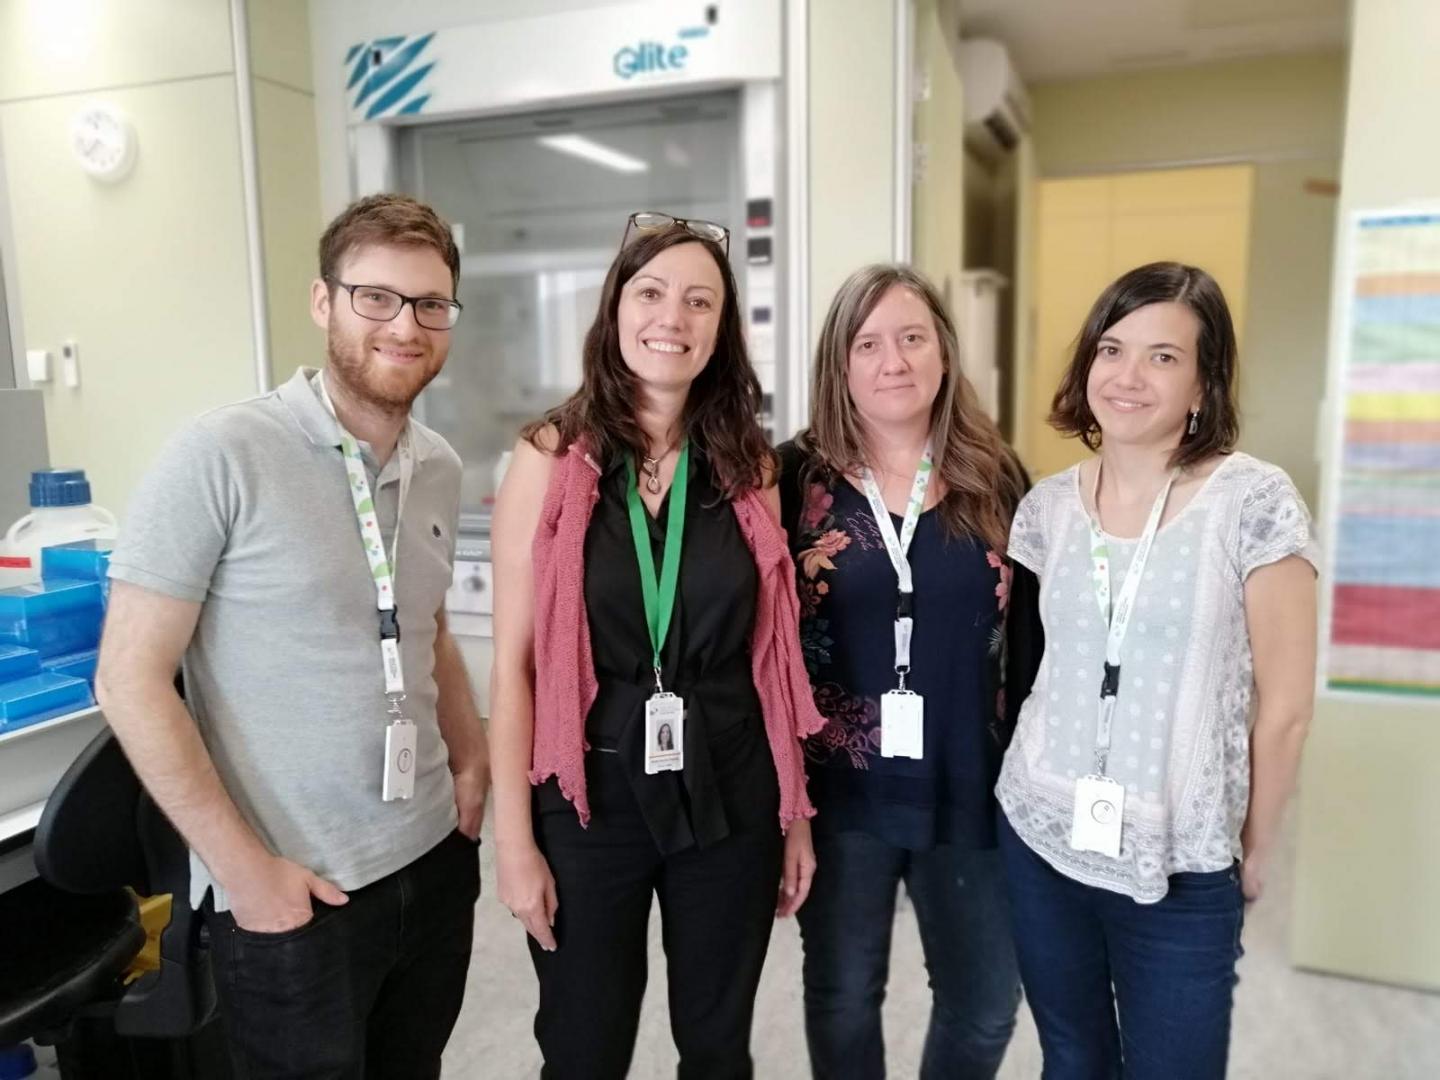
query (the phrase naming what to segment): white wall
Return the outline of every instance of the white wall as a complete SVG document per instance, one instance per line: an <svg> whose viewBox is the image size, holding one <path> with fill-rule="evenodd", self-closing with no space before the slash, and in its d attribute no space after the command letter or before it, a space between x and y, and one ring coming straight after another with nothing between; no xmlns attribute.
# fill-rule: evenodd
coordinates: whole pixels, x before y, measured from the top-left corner
<svg viewBox="0 0 1440 1080"><path fill-rule="evenodd" d="M80 346L81 386L74 390L51 382L44 390L52 463L87 469L97 501L121 512L135 482L167 435L194 412L253 392L252 342L233 70L227 0L55 0L23 2L0 3L0 132L14 241L12 291L18 295L26 346L58 353L61 342L73 338ZM69 123L76 110L91 100L108 101L129 114L138 135L139 153L132 175L118 184L104 185L85 174L69 149Z"/></svg>
<svg viewBox="0 0 1440 1080"><path fill-rule="evenodd" d="M1440 705L1418 701L1349 701L1321 698L1307 749L1301 787L1293 952L1295 963L1316 969L1440 990L1440 723ZM1354 0L1337 251L1343 251L1351 210L1383 208L1421 198L1433 203L1440 190L1440 145L1429 105L1440 98L1440 69L1434 61L1440 38L1440 5L1430 0ZM1330 368L1342 363L1338 305L1331 310ZM1335 295L1340 296L1342 267L1336 266ZM1325 462L1327 476L1339 462Z"/></svg>
<svg viewBox="0 0 1440 1080"><path fill-rule="evenodd" d="M811 0L809 16L810 305L812 349L834 292L850 273L864 264L893 259L895 26L892 4L881 0Z"/></svg>
<svg viewBox="0 0 1440 1080"><path fill-rule="evenodd" d="M251 72L255 114L255 137L266 286L272 386L281 384L301 365L317 366L323 359L324 335L309 318L309 287L318 270L317 245L325 224L320 211L319 166L308 17L304 6L289 0L248 0Z"/></svg>
<svg viewBox="0 0 1440 1080"><path fill-rule="evenodd" d="M2 142L0 142L0 389L29 386L23 370L24 364L23 333L15 284L17 279L13 250L13 234L10 222L8 187L5 182L5 168Z"/></svg>
<svg viewBox="0 0 1440 1080"><path fill-rule="evenodd" d="M1012 298L1012 367L1008 400L1001 405L1010 409L1010 442L1016 446L1028 445L1032 427L1044 419L1032 417L1026 405L1031 399L1034 362L1034 337L1036 298L1034 286L1036 255L1036 229L1038 186L1038 172L1033 138L1028 135L1020 140L1015 152L1015 232L1014 275Z"/></svg>
<svg viewBox="0 0 1440 1080"><path fill-rule="evenodd" d="M963 91L957 59L960 34L954 6L938 4L936 0L917 0L915 5L914 42L914 66L920 83L929 93L915 103L913 138L924 167L917 166L913 184L912 260L916 268L927 274L946 297L958 297L966 242L965 197L966 170L961 134L963 126Z"/></svg>
<svg viewBox="0 0 1440 1080"><path fill-rule="evenodd" d="M15 319L27 346L56 352L67 338L79 342L81 386L44 386L52 461L87 469L97 501L123 513L131 489L169 433L202 410L253 394L257 387L230 0L3 0L0 4L0 199L5 199L14 242L0 232ZM271 352L278 376L319 357L323 343L308 317L308 294L320 229L318 175L306 10L291 0L248 0L248 11ZM100 184L82 172L69 147L69 118L88 101L107 101L126 112L137 130L139 152L132 175L117 184Z"/></svg>

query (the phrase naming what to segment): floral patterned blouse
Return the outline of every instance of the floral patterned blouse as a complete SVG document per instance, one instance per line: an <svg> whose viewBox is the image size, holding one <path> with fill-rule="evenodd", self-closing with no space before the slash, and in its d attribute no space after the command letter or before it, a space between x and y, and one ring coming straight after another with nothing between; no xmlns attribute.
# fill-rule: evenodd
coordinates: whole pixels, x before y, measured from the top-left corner
<svg viewBox="0 0 1440 1080"><path fill-rule="evenodd" d="M803 649L817 705L829 724L806 744L810 790L818 811L817 828L865 832L895 846L917 851L944 844L975 848L994 846L995 804L992 791L1020 702L1007 709L1005 683L1029 688L1041 649L1034 575L1016 583L1011 563L973 537L948 535L936 509L921 514L909 552L915 583L912 658L908 686L924 697L924 758L885 758L880 754L880 697L895 686L893 623L898 582L866 498L842 477L827 482L792 443L781 447L783 515L796 561Z"/></svg>

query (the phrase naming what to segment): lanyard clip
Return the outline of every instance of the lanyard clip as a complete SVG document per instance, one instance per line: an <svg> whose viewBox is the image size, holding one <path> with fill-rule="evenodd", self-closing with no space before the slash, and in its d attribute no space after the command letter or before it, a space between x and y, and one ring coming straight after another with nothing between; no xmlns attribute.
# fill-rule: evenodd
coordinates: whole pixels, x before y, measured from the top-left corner
<svg viewBox="0 0 1440 1080"><path fill-rule="evenodd" d="M897 619L908 618L913 618L913 592L902 591L898 591L897 596Z"/></svg>
<svg viewBox="0 0 1440 1080"><path fill-rule="evenodd" d="M380 639L385 640L392 640L399 641L400 635L397 611L394 607L386 609L378 609L380 628Z"/></svg>
<svg viewBox="0 0 1440 1080"><path fill-rule="evenodd" d="M1107 660L1104 664L1104 674L1102 679L1101 698L1112 698L1118 695L1120 672L1120 666L1110 664Z"/></svg>
<svg viewBox="0 0 1440 1080"><path fill-rule="evenodd" d="M656 693L665 693L663 688L661 667L658 664L653 666Z"/></svg>

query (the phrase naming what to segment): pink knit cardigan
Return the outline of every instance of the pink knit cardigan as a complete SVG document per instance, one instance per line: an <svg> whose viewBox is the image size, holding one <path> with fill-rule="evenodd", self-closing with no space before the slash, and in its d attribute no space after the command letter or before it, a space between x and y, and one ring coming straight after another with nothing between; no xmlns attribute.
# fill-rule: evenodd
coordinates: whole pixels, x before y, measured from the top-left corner
<svg viewBox="0 0 1440 1080"><path fill-rule="evenodd" d="M584 601L584 541L599 494L600 470L583 446L575 444L555 460L532 550L535 594L535 659L534 744L530 780L533 785L557 776L562 794L575 805L582 825L588 825L590 814L584 768L585 720L598 692ZM775 522L760 493L752 490L731 503L760 575L751 653L752 671L779 783L781 830L798 818L811 818L815 812L806 790L802 748L798 740L820 731L826 720L816 709L799 642L795 573L783 529Z"/></svg>

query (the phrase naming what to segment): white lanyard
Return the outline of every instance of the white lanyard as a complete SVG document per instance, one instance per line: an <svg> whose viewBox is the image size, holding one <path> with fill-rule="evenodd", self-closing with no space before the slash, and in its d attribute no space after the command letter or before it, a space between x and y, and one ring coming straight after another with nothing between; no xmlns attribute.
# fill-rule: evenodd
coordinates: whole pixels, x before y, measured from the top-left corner
<svg viewBox="0 0 1440 1080"><path fill-rule="evenodd" d="M339 421L326 387L323 370L315 379L321 399L339 427L342 451L363 544L376 590L380 629L380 641L386 693L393 715L399 715L399 702L405 698L405 683L399 648L400 633L394 595L403 512L413 474L414 463L408 421L397 442L396 451L399 460L400 484L392 550L387 557L371 490L358 443Z"/></svg>
<svg viewBox="0 0 1440 1080"><path fill-rule="evenodd" d="M1111 740L1111 729L1114 707L1119 688L1121 647L1126 636L1139 586L1171 490L1180 470L1172 470L1165 484L1157 496L1112 611L1108 541L1098 525L1101 463L1097 460L1093 497L1094 513L1090 518L1092 573L1094 588L1101 615L1108 625L1104 667L1097 725L1095 753L1096 774L1104 776Z"/></svg>
<svg viewBox="0 0 1440 1080"><path fill-rule="evenodd" d="M900 687L904 689L904 679L910 668L910 646L913 628L913 575L908 559L908 550L924 505L927 490L933 468L933 448L928 440L915 474L900 533L897 535L883 496L871 470L866 466L861 473L861 481L878 529L897 575L899 590L895 623L895 669L900 676Z"/></svg>

